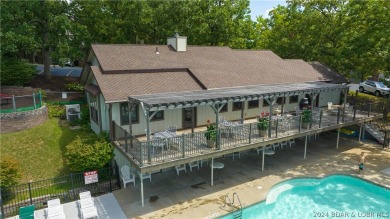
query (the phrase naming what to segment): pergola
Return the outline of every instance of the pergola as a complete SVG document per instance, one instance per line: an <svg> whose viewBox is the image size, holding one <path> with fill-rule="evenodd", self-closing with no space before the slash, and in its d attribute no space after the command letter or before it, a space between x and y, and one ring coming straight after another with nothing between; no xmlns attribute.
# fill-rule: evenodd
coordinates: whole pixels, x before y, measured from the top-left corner
<svg viewBox="0 0 390 219"><path fill-rule="evenodd" d="M344 103L346 102L346 98L349 87L345 85L327 83L323 82L309 82L305 83L295 83L246 86L223 88L195 91L190 91L170 93L165 93L138 95L128 97L128 101L130 112L134 110L136 105L140 104L146 121L146 129L147 141L150 142L150 122L153 117L158 111L162 110L182 108L193 108L199 106L210 106L216 114L216 127L218 130L219 117L219 113L226 103L231 102L240 102L263 99L268 102L271 113L273 105L279 97L287 97L302 94L308 94L311 99L311 107L313 108L315 99L319 93L323 92L340 90L344 95ZM131 118L129 118L129 131L132 136L132 129ZM213 185L213 167L211 170L211 185ZM143 198L143 186L141 181L141 195ZM148 157L151 157L151 151L148 146ZM271 136L271 128L269 128L268 135ZM220 149L219 145L217 139L217 149ZM272 113L269 116L269 121L271 121ZM240 115L243 117L243 107ZM192 124L192 131L194 128L194 124ZM264 161L264 152L263 154L263 163ZM132 115L129 112L129 117ZM213 166L213 158L212 163Z"/></svg>
<svg viewBox="0 0 390 219"><path fill-rule="evenodd" d="M150 133L149 122L158 111L163 110L181 108L191 108L204 105L210 106L214 111L216 115L216 124L218 130L218 125L219 113L226 103L231 102L241 102L262 99L266 100L270 107L270 112L272 112L273 105L279 97L287 97L302 94L306 94L310 95L311 100L311 107L313 107L316 96L321 92L338 90L342 91L346 98L349 87L345 85L333 84L322 82L308 82L306 83L293 83L281 84L259 85L245 86L194 91L190 91L171 93L165 93L138 95L128 97L128 102L130 111L133 111L136 105L141 105L146 120L147 140L150 141ZM130 134L132 134L131 121L131 117L129 120ZM243 117L243 107L240 115ZM270 113L270 120L272 116L272 113ZM270 136L271 129L269 129L269 134ZM346 100L344 97L344 104Z"/></svg>

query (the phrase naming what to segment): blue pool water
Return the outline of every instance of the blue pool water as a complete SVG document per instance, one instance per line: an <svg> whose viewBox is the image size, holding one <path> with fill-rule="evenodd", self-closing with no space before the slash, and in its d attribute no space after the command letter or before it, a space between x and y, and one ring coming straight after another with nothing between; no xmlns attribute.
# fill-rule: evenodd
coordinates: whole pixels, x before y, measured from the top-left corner
<svg viewBox="0 0 390 219"><path fill-rule="evenodd" d="M308 178L300 178L288 180L280 183L271 188L266 200L243 209L242 218L247 219L257 218L282 219L322 218L385 218L390 219L390 190L361 179L355 177L344 175L332 175L322 179ZM226 219L234 218L234 213L220 217Z"/></svg>

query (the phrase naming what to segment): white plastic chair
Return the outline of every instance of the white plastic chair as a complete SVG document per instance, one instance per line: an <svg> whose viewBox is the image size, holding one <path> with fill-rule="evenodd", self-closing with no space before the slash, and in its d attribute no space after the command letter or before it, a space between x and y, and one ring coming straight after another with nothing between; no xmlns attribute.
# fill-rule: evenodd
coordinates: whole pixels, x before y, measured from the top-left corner
<svg viewBox="0 0 390 219"><path fill-rule="evenodd" d="M331 110L332 108L333 103L332 102L328 102L327 104L328 106L328 110Z"/></svg>
<svg viewBox="0 0 390 219"><path fill-rule="evenodd" d="M289 142L289 146L292 147L292 145L296 146L295 139L290 139Z"/></svg>
<svg viewBox="0 0 390 219"><path fill-rule="evenodd" d="M130 171L130 167L126 165L124 165L123 167L122 165L121 172L121 177L123 182L124 188L126 188L126 184L132 182L133 182L133 183L135 187L135 177Z"/></svg>
<svg viewBox="0 0 390 219"><path fill-rule="evenodd" d="M282 150L284 148L282 147L281 146L279 142L276 143L275 142L272 146L274 151L275 151L277 147L281 147Z"/></svg>
<svg viewBox="0 0 390 219"><path fill-rule="evenodd" d="M195 162L188 163L190 170L192 173L192 168L193 168L197 167L199 171L199 161L193 161Z"/></svg>
<svg viewBox="0 0 390 219"><path fill-rule="evenodd" d="M149 179L151 183L151 174L149 173L145 173L140 176L141 178L141 180L148 179Z"/></svg>
<svg viewBox="0 0 390 219"><path fill-rule="evenodd" d="M90 191L87 191L79 193L79 196L80 200L83 199L92 198Z"/></svg>
<svg viewBox="0 0 390 219"><path fill-rule="evenodd" d="M165 146L165 140L160 138L155 137L155 135L152 135L151 142L151 143L153 147L153 153L155 153L155 148L161 148L161 151L163 151Z"/></svg>
<svg viewBox="0 0 390 219"><path fill-rule="evenodd" d="M186 165L184 164L176 166L175 165L175 169L177 173L178 176L179 174L180 171L184 170L185 174L186 172Z"/></svg>
<svg viewBox="0 0 390 219"><path fill-rule="evenodd" d="M287 141L283 141L279 143L281 144L280 145L283 150L283 146L285 146L287 149L288 143Z"/></svg>
<svg viewBox="0 0 390 219"><path fill-rule="evenodd" d="M263 148L264 147L259 147L257 148L256 149L257 153L259 156L261 152L262 154ZM265 150L273 150L271 145L266 145L265 148Z"/></svg>

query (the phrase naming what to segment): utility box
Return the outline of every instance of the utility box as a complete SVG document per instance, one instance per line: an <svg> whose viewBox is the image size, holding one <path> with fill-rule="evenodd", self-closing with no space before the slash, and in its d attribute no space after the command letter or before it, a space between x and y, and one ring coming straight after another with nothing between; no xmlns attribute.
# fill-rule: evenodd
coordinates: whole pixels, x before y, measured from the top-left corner
<svg viewBox="0 0 390 219"><path fill-rule="evenodd" d="M67 121L73 121L81 118L80 111L80 105L78 104L73 104L71 105L66 105L66 113Z"/></svg>

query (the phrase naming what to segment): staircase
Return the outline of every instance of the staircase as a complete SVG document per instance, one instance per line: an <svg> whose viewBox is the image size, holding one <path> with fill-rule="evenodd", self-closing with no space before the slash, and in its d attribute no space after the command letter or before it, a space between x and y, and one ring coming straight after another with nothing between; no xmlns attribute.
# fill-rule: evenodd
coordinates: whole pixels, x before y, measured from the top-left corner
<svg viewBox="0 0 390 219"><path fill-rule="evenodd" d="M383 144L384 140L384 135L386 134L382 131L384 127L383 128L383 124L376 122L372 122L364 124L364 128L365 130L382 144Z"/></svg>

